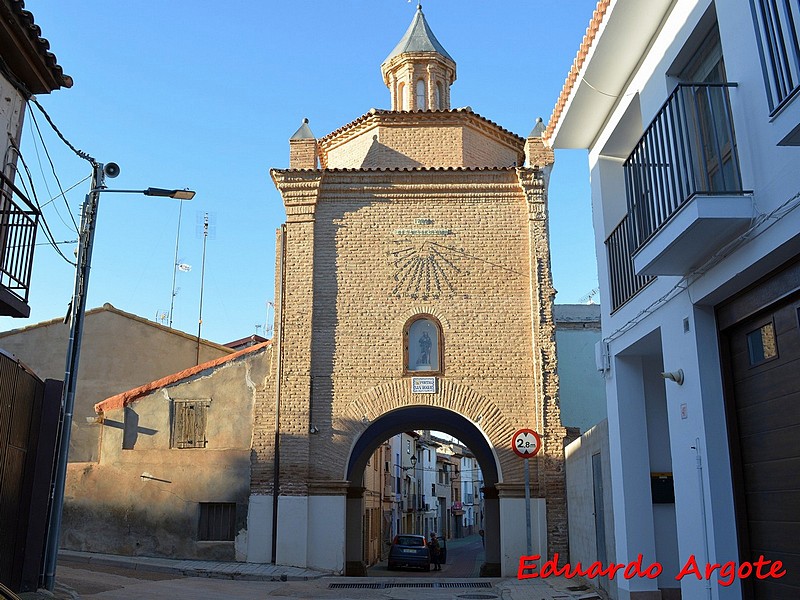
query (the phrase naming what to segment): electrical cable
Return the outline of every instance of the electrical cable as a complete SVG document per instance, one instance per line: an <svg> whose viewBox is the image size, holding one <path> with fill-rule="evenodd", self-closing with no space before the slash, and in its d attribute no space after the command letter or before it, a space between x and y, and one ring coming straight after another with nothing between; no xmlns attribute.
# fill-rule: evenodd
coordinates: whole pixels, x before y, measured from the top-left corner
<svg viewBox="0 0 800 600"><path fill-rule="evenodd" d="M54 131L63 142L79 157L89 162L93 165L97 164L97 161L87 153L78 149L72 144L67 139L61 131L60 131L46 111L38 101L35 96L31 96L27 104L33 103L42 113Z"/></svg>
<svg viewBox="0 0 800 600"><path fill-rule="evenodd" d="M18 157L23 166L30 185L30 194L39 211L45 236L50 244L63 259L69 264L73 266L77 266L75 262L71 261L61 250L56 243L55 238L43 213L35 189L32 176L23 157L17 148ZM21 181L26 192L28 191L26 186Z"/></svg>
<svg viewBox="0 0 800 600"><path fill-rule="evenodd" d="M70 226L63 217L57 207L54 204L53 208L57 216L64 226L77 232L77 224L72 216L69 206L67 204L67 211L73 223L74 228ZM34 147L37 158L37 160L42 176L42 180L49 196L52 194L44 174L44 171L38 147L34 140ZM24 162L20 150L17 149L18 158ZM31 131L32 135L33 131ZM12 140L11 144L13 144Z"/></svg>
<svg viewBox="0 0 800 600"><path fill-rule="evenodd" d="M79 181L69 187L61 193L55 196L50 198L47 202L42 203L41 205L42 209L60 197L62 197L65 193L70 191L91 178L91 174L85 177Z"/></svg>
<svg viewBox="0 0 800 600"><path fill-rule="evenodd" d="M49 163L60 192L73 224L76 232L78 231L78 225L71 211L62 186L56 171L54 164L47 147L35 116L32 112L31 114L31 118L39 137L41 144ZM37 158L39 157L38 152L38 148L35 143L33 147L37 148ZM44 173L42 173L45 184L46 186L46 179L44 179ZM48 194L52 196L50 192L48 187ZM40 162L40 169L41 167L41 160Z"/></svg>

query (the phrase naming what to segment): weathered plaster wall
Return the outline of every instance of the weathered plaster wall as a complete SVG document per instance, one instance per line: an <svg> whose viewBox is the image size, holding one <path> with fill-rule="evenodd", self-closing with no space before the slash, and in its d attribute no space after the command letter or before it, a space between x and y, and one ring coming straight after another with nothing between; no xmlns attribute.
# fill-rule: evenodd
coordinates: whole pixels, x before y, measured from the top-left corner
<svg viewBox="0 0 800 600"><path fill-rule="evenodd" d="M255 393L265 387L269 372L270 348L263 348L164 389L158 390L135 401L129 406L128 427L135 421L137 433L132 449L122 449L126 415L124 407L104 413L102 424L94 426L102 432L101 452L98 464L70 464L66 493L62 547L76 550L107 553L226 560L243 559L246 547L246 529L250 476L250 447ZM207 446L203 448L170 449L171 401L181 399L210 399L206 432ZM235 502L237 506L236 523L238 534L236 542L197 542L199 502Z"/></svg>

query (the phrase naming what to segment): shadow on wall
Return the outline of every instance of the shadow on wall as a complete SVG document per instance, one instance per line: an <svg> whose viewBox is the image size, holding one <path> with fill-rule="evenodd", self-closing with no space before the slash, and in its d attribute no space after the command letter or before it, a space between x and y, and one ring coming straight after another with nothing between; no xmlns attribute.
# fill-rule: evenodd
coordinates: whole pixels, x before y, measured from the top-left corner
<svg viewBox="0 0 800 600"><path fill-rule="evenodd" d="M413 168L423 166L420 162L416 161L402 153L398 151L380 143L375 135L360 167L361 169L376 168L385 168L388 164L393 168Z"/></svg>

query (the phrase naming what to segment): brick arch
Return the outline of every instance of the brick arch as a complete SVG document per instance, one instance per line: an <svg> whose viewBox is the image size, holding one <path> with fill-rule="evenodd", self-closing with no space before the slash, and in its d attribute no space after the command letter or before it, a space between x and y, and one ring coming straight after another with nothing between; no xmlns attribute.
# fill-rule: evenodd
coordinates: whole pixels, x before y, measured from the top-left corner
<svg viewBox="0 0 800 600"><path fill-rule="evenodd" d="M342 421L352 440L351 454L361 435L372 423L387 413L414 406L427 406L446 410L466 418L481 432L491 446L498 447L511 438L516 429L503 412L491 401L467 386L439 378L437 394L411 394L409 378L389 382L372 388L348 405L344 412ZM500 481L502 483L501 463L496 457Z"/></svg>
<svg viewBox="0 0 800 600"><path fill-rule="evenodd" d="M442 326L443 333L451 329L450 323L446 315L438 308L430 305L422 304L416 304L399 316L393 323L394 329L401 333L406 323L412 318L419 315L430 315L436 318Z"/></svg>

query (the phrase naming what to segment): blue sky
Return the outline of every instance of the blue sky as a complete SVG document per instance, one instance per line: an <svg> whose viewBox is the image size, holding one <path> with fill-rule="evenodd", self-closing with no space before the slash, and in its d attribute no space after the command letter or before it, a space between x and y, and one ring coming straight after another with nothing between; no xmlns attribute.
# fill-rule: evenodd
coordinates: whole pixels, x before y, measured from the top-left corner
<svg viewBox="0 0 800 600"><path fill-rule="evenodd" d="M118 162L122 174L106 184L121 189L188 187L197 191L195 200L183 204L178 258L193 270L178 273L173 326L197 334L203 240L196 224L209 212L213 231L207 243L202 337L223 343L264 330L274 293L275 230L285 218L281 200L269 177L269 169L288 167L288 139L306 116L315 135L320 138L373 108L389 108L390 98L380 76L380 65L410 25L417 3L404 0L317 0L212 2L205 0L86 0L67 2L27 0L26 4L74 86L38 98L68 140L101 162ZM434 34L457 63L458 78L451 90L453 107L469 106L479 114L524 137L540 116L548 120L595 7L596 0L524 1L427 0L422 7ZM179 205L178 201L134 195L102 194L88 296L88 308L106 303L153 320L170 308ZM597 285L586 152L559 150L551 179L550 205L553 269L558 303L576 303ZM91 168L60 141L34 107L44 146L29 114L23 135L22 153L42 205L60 192L43 148L49 152L63 190L88 177ZM30 296L30 319L0 318L0 331L63 316L73 290L74 269L46 244L37 247ZM87 180L45 206L44 216L58 242L77 239L68 211L79 222L80 207L89 185ZM75 243L59 246L71 257Z"/></svg>

